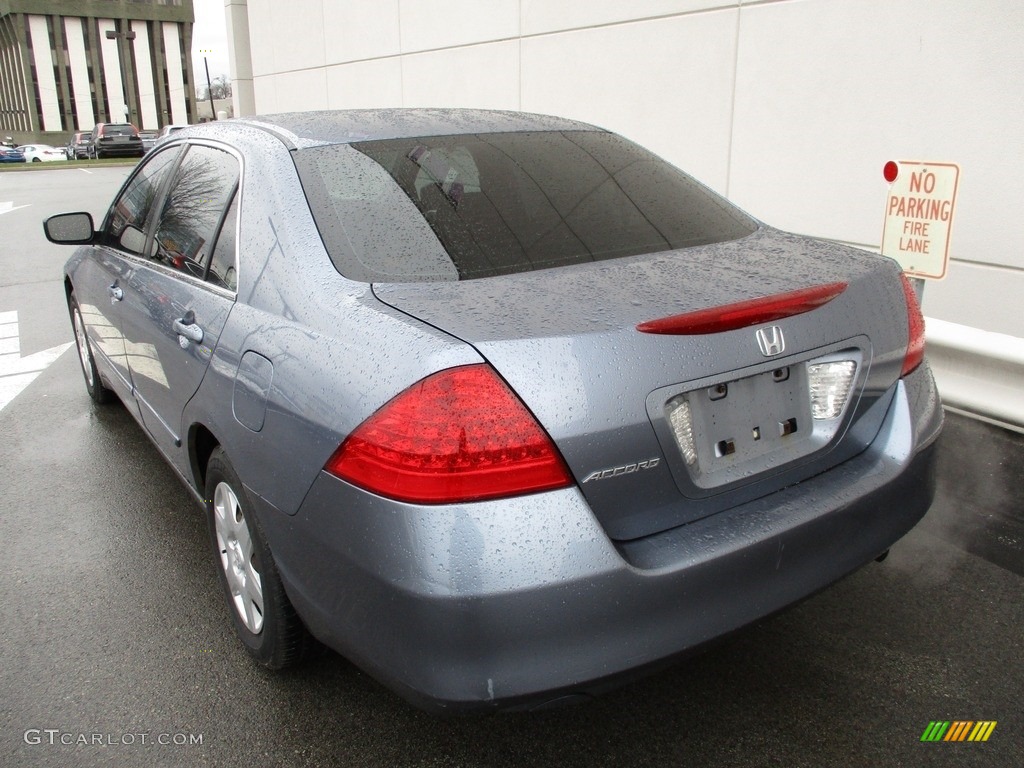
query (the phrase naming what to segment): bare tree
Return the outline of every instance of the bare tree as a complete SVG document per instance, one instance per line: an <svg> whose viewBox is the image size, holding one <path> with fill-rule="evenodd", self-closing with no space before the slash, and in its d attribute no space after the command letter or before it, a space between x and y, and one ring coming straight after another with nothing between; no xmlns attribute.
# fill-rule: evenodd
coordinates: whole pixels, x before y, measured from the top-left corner
<svg viewBox="0 0 1024 768"><path fill-rule="evenodd" d="M197 98L201 100L205 100L209 98L211 92L214 99L223 99L230 98L232 94L231 82L227 76L223 74L212 80L209 90L202 84L197 89Z"/></svg>

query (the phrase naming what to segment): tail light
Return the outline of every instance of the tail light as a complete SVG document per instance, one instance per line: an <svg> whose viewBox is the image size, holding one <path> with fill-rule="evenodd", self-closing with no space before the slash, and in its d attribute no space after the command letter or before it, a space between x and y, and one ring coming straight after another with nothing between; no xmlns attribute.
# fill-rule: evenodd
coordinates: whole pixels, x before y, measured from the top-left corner
<svg viewBox="0 0 1024 768"><path fill-rule="evenodd" d="M901 272L900 276L906 301L908 318L908 344L901 375L905 376L917 368L923 360L925 347L925 321L915 291L906 274Z"/></svg>
<svg viewBox="0 0 1024 768"><path fill-rule="evenodd" d="M324 467L327 472L378 495L409 503L446 504L509 497L570 486L573 480L557 448L527 408L488 365L478 364L445 370L424 379L393 398L359 426L345 440Z"/></svg>

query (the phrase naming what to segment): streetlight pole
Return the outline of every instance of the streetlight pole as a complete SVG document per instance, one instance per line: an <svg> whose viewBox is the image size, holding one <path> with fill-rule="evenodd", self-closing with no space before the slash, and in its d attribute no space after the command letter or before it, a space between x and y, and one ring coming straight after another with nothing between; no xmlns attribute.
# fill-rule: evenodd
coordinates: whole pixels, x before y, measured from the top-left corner
<svg viewBox="0 0 1024 768"><path fill-rule="evenodd" d="M215 121L217 118L213 95L212 94L212 87L209 70L207 57L204 55L204 64L208 88L208 97L211 108L211 121Z"/></svg>
<svg viewBox="0 0 1024 768"><path fill-rule="evenodd" d="M129 95L127 77L127 70L125 62L125 56L122 50L122 40L134 40L136 37L136 32L130 29L122 33L115 30L108 30L104 33L107 39L112 39L117 41L117 51L122 88L122 93L124 100L124 108L125 122L131 122L130 117L130 110Z"/></svg>

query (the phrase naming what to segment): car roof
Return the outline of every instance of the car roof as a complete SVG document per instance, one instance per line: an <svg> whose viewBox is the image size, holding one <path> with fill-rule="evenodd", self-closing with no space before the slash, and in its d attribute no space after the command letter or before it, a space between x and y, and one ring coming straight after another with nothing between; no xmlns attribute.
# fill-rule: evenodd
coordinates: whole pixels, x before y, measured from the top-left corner
<svg viewBox="0 0 1024 768"><path fill-rule="evenodd" d="M596 130L594 126L581 122L550 116L518 112L474 109L405 108L399 109L344 110L282 113L233 119L220 124L243 122L272 132L296 146L308 146L424 136L505 132L576 130Z"/></svg>

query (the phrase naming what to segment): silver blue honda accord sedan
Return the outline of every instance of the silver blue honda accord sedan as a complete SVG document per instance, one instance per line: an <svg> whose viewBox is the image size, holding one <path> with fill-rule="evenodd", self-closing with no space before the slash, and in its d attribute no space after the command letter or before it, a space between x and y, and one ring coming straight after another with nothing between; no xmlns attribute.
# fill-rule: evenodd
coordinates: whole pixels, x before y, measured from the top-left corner
<svg viewBox="0 0 1024 768"><path fill-rule="evenodd" d="M570 120L516 113L455 110L392 110L285 114L227 121L182 130L153 150L126 181L98 228L86 212L53 216L43 225L51 242L79 245L65 267L68 306L88 393L97 404L119 397L207 512L213 552L233 626L251 656L272 669L296 663L320 640L420 707L440 711L541 706L593 693L791 604L881 556L923 516L933 499L934 455L943 415L924 352L924 323L913 291L894 261L858 250L781 232L760 223L671 165L615 134Z"/></svg>

